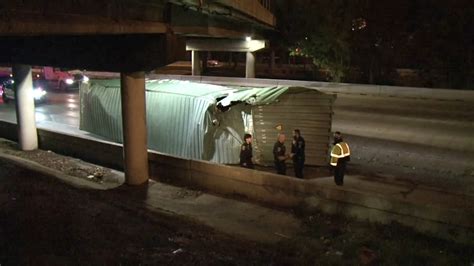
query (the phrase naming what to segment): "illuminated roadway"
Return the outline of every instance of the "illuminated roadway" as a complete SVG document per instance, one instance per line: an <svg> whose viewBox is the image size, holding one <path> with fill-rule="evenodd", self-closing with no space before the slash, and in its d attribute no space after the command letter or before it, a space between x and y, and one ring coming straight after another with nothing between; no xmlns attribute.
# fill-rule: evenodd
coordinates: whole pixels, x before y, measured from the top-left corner
<svg viewBox="0 0 474 266"><path fill-rule="evenodd" d="M371 171L393 179L402 178L411 182L416 183L420 181L440 187L452 186L474 194L474 103L466 101L456 101L391 97L381 97L362 95L339 94L334 106L333 131L340 131L346 133L348 142L352 145L353 153L351 157L353 164L362 166L366 171Z"/></svg>
<svg viewBox="0 0 474 266"><path fill-rule="evenodd" d="M48 92L48 102L36 104L36 116L37 124L40 125L44 122L53 122L78 127L79 123L79 97L77 90L66 93L56 92ZM16 121L15 107L14 102L4 103L0 97L0 119L10 121Z"/></svg>

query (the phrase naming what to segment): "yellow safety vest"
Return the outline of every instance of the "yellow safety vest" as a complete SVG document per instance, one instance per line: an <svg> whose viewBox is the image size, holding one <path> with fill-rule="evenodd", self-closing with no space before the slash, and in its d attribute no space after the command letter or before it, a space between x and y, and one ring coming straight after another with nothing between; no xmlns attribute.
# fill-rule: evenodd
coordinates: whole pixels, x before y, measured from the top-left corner
<svg viewBox="0 0 474 266"><path fill-rule="evenodd" d="M350 156L350 150L349 145L345 142L341 142L334 145L331 151L331 159L330 164L333 166L337 166L337 163L339 158L343 158L349 156Z"/></svg>

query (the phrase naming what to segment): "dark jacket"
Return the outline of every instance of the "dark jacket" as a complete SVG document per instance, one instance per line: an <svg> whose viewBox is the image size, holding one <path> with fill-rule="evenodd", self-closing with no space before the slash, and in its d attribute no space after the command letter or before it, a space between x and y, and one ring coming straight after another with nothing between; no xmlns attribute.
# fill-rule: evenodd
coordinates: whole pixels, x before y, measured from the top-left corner
<svg viewBox="0 0 474 266"><path fill-rule="evenodd" d="M293 153L294 154L293 159L295 161L300 160L304 160L305 158L305 142L304 138L300 136L301 137L295 137L292 144L292 148L291 153Z"/></svg>
<svg viewBox="0 0 474 266"><path fill-rule="evenodd" d="M245 142L241 145L240 158L240 165L244 167L252 168L253 167L252 156L253 158L252 151L252 145Z"/></svg>
<svg viewBox="0 0 474 266"><path fill-rule="evenodd" d="M284 144L278 141L274 144L273 153L275 162L279 162L281 161L277 158L281 156L286 156L286 148Z"/></svg>

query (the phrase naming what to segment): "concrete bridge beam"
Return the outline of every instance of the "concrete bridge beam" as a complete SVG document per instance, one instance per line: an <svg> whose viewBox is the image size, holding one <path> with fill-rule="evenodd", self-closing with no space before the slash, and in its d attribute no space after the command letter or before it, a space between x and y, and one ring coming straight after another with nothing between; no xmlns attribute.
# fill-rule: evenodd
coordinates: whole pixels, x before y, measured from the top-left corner
<svg viewBox="0 0 474 266"><path fill-rule="evenodd" d="M246 52L246 78L255 78L255 52L266 47L266 42L263 40L254 40L218 39L190 39L186 41L186 50L192 52L192 71L193 75L198 75L195 70L199 61L198 51L205 51L210 52L214 51L227 52ZM206 64L205 60L203 64Z"/></svg>

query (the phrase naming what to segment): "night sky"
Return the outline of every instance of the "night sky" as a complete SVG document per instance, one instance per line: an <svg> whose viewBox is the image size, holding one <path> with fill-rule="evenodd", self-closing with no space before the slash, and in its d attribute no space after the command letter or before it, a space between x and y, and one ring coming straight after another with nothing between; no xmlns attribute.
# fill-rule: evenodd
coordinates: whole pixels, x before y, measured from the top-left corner
<svg viewBox="0 0 474 266"><path fill-rule="evenodd" d="M427 81L426 87L443 85L454 88L472 87L474 38L474 10L472 2L467 0L451 1L407 0L396 1L362 0L347 1L337 0L333 1L319 0L296 0L287 2L281 1L275 13L279 19L279 28L288 45L308 51L309 56L314 47L328 46L341 48L331 48L323 54L336 53L334 59L343 61L348 68L347 72L359 72L361 82L388 84L395 69L414 69L419 76ZM443 84L433 84L438 82Z"/></svg>

